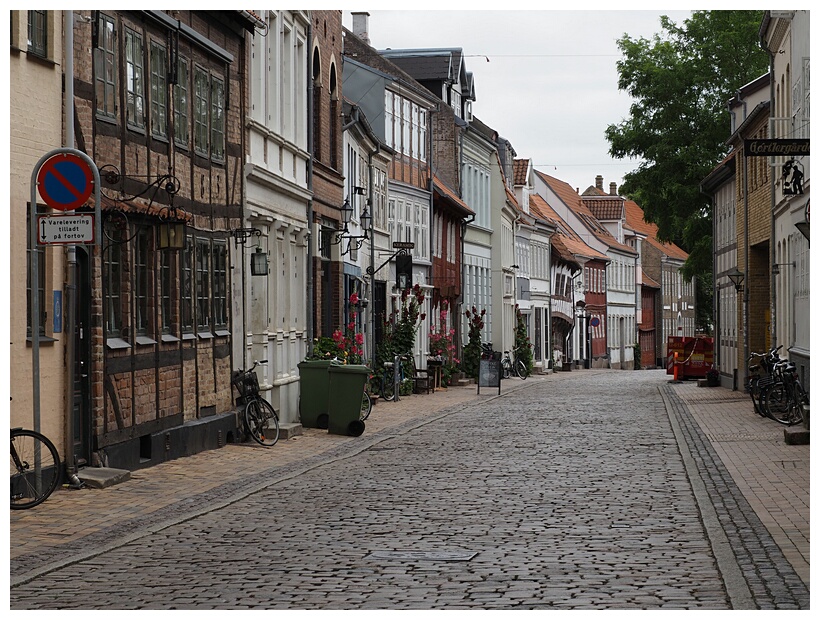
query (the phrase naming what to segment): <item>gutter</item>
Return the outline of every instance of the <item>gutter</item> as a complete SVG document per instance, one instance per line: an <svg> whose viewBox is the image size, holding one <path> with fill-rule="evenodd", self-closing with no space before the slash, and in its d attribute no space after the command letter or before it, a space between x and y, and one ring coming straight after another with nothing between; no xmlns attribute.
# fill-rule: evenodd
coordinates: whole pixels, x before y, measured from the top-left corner
<svg viewBox="0 0 820 620"><path fill-rule="evenodd" d="M306 95L308 107L307 140L307 145L310 156L307 165L307 186L311 196L307 203L307 222L308 232L307 236L306 279L307 292L306 299L306 330L307 356L313 355L314 328L314 313L313 250L314 245L313 234L313 162L315 150L313 130L315 113L312 94L313 80L311 63L312 51L312 23L309 23L307 33L307 46L308 52L306 61L308 78Z"/></svg>

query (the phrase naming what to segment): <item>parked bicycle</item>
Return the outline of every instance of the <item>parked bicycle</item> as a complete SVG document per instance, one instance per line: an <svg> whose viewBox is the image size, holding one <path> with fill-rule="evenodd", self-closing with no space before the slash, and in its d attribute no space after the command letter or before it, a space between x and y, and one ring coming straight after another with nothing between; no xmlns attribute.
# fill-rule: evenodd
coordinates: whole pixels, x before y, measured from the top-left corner
<svg viewBox="0 0 820 620"><path fill-rule="evenodd" d="M12 428L10 434L11 439L10 460L10 483L11 509L27 509L38 505L46 500L58 486L61 475L59 455L55 446L49 439L40 433L22 428Z"/></svg>
<svg viewBox="0 0 820 620"><path fill-rule="evenodd" d="M269 403L261 397L260 392L258 378L255 371L256 365L268 363L266 359L254 363L249 370L239 370L233 373L231 384L238 389L240 397L237 401L237 405L244 405L243 420L248 433L257 443L270 448L279 440L279 422L277 413Z"/></svg>
<svg viewBox="0 0 820 620"><path fill-rule="evenodd" d="M391 401L396 399L395 357L393 361L388 361L383 363L383 369L380 377L373 379L377 381L376 387L381 397L386 401ZM400 362L398 370L398 385L400 390L406 379L416 375L416 369L413 356L409 354L398 356Z"/></svg>
<svg viewBox="0 0 820 620"><path fill-rule="evenodd" d="M781 361L778 352L782 346L771 348L767 353L752 353L747 361L749 371L746 382L746 387L752 401L755 412L764 417L771 417L767 412L763 403L763 394L775 383L774 372L775 365Z"/></svg>
<svg viewBox="0 0 820 620"><path fill-rule="evenodd" d="M529 376L529 371L527 365L519 355L518 349L514 349L514 358L511 360L509 351L505 351L502 360L502 378L510 378L514 372L522 380Z"/></svg>
<svg viewBox="0 0 820 620"><path fill-rule="evenodd" d="M781 424L789 426L804 422L803 407L809 405L809 395L802 386L794 363L789 361L779 361L774 368L774 382L763 394L763 406L769 417Z"/></svg>

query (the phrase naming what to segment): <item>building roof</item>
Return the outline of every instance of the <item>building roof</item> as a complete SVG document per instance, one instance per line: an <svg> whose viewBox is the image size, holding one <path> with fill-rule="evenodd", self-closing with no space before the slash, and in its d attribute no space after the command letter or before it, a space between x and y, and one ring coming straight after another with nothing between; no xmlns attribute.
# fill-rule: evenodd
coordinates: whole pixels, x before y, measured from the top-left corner
<svg viewBox="0 0 820 620"><path fill-rule="evenodd" d="M455 206L465 212L464 215L474 215L475 212L448 186L434 174L433 176L434 191L441 196L446 198Z"/></svg>
<svg viewBox="0 0 820 620"><path fill-rule="evenodd" d="M646 235L646 242L659 250L668 257L684 261L688 258L688 254L674 243L659 241L657 237L658 227L654 223L646 222L644 218L644 213L638 204L631 200L627 199L624 204L626 213L626 222L628 226L637 232Z"/></svg>
<svg viewBox="0 0 820 620"><path fill-rule="evenodd" d="M556 228L556 232L551 238L552 243L559 242L558 250L565 249L569 256L594 260L611 261L607 256L586 244L581 238L557 213L540 194L530 194L530 213L541 219L548 221Z"/></svg>
<svg viewBox="0 0 820 620"><path fill-rule="evenodd" d="M642 286L646 287L651 288L661 289L661 285L652 278L648 276L646 272L642 268Z"/></svg>
<svg viewBox="0 0 820 620"><path fill-rule="evenodd" d="M526 186L528 181L527 174L529 170L529 159L515 159L513 163L513 184L516 186Z"/></svg>
<svg viewBox="0 0 820 620"><path fill-rule="evenodd" d="M535 172L550 188L558 197L576 216L588 230L592 234L609 248L628 254L637 255L636 249L619 242L600 222L585 205L580 195L565 182L536 170Z"/></svg>
<svg viewBox="0 0 820 620"><path fill-rule="evenodd" d="M583 196L582 200L596 218L603 221L612 220L622 220L624 216L624 210L623 199L619 196Z"/></svg>

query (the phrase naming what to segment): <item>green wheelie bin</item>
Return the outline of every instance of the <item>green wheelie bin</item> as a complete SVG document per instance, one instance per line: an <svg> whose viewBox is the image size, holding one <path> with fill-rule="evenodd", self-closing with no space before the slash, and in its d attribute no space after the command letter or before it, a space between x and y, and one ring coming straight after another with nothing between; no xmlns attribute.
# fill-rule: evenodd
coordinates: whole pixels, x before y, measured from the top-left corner
<svg viewBox="0 0 820 620"><path fill-rule="evenodd" d="M306 428L328 429L329 375L328 371L331 366L339 366L338 362L327 360L306 360L297 365L300 376L300 390L299 409L301 425Z"/></svg>
<svg viewBox="0 0 820 620"><path fill-rule="evenodd" d="M346 435L357 437L364 433L365 423L361 419L361 413L362 399L365 387L370 371L366 365L334 365L328 368L329 382L329 391L333 396L328 404L328 432L333 434Z"/></svg>

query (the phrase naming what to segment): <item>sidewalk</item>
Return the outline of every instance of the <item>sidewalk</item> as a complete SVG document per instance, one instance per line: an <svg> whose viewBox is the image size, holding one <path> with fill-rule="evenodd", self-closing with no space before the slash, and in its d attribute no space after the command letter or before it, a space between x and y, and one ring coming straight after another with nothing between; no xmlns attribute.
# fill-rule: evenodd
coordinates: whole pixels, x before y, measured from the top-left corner
<svg viewBox="0 0 820 620"><path fill-rule="evenodd" d="M220 503L229 503L277 480L297 480L300 472L316 467L344 453L356 452L443 415L453 408L498 397L498 388L482 388L480 395L474 385L444 389L431 394L405 396L398 402L377 402L367 422L365 433L359 438L331 435L319 429L305 429L301 434L268 449L254 444L234 444L133 472L129 481L101 490L59 490L43 504L29 511L10 511L10 534L11 584L52 566L69 563L69 559L98 548L121 543L124 537L138 537L147 531L160 529L173 520L178 522ZM786 445L783 439L783 426L755 414L747 395L722 388L699 388L694 381L672 386L711 443L738 486L802 580L809 584L809 446ZM534 376L524 381L514 379L502 381L502 395L540 383L574 380L588 373L621 372L606 370L583 370L570 373ZM656 371L659 385L667 384L669 378L660 371Z"/></svg>
<svg viewBox="0 0 820 620"><path fill-rule="evenodd" d="M784 426L755 413L750 398L746 393L722 388L701 388L693 381L673 385L674 391L685 404L729 472L733 480L803 582L808 586L810 581L810 445L787 445L784 440Z"/></svg>

